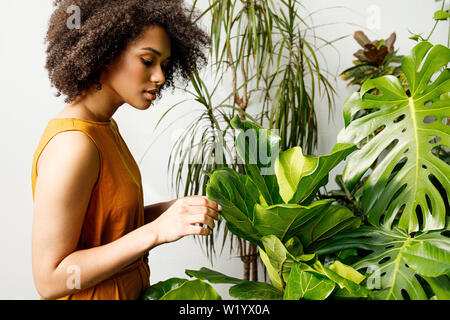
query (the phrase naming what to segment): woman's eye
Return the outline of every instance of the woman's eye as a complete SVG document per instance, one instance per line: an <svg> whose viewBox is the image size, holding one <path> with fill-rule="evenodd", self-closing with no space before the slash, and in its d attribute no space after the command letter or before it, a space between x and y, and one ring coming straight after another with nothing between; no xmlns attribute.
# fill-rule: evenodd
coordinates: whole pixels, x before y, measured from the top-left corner
<svg viewBox="0 0 450 320"><path fill-rule="evenodd" d="M142 58L142 62L147 66L150 66L152 64L152 60L147 60Z"/></svg>

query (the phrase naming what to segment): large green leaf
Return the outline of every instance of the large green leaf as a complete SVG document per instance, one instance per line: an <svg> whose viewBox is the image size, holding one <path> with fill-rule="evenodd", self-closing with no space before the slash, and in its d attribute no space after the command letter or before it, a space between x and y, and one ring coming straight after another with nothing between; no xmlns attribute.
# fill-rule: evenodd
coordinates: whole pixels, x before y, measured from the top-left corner
<svg viewBox="0 0 450 320"><path fill-rule="evenodd" d="M356 145L352 143L338 143L333 148L330 154L317 157L308 155L307 160L306 172L299 181L297 189L292 197L289 201L289 203L300 203L305 200L317 190L317 186L326 178L327 178L330 171L356 149ZM309 169L314 167L314 170Z"/></svg>
<svg viewBox="0 0 450 320"><path fill-rule="evenodd" d="M189 280L181 278L170 278L170 279L156 283L145 290L141 297L141 299L146 300L158 300L162 298L166 293L176 288L177 288L185 282Z"/></svg>
<svg viewBox="0 0 450 320"><path fill-rule="evenodd" d="M410 95L406 93L396 76L388 76L367 80L363 85L360 92L356 92L345 101L343 108L344 118L346 126L338 135L338 142L351 142L358 143L368 140L377 131L376 135L356 152L347 163L343 173L344 181L351 190L375 162L379 161L358 194L363 209L367 214L369 222L374 225L392 227L397 216L399 216L398 226L410 232L441 229L445 226L446 207L444 198L448 196L440 192L436 180L445 190L449 190L450 165L437 156L436 148L450 148L450 129L446 122L450 113L450 101L447 96L450 90L450 70L446 66L450 60L450 49L441 45L434 46L428 42L421 42L415 46L410 54L402 59L402 69L407 78ZM352 117L359 111L367 109L373 111L352 121ZM378 90L381 94L373 94L374 89Z"/></svg>
<svg viewBox="0 0 450 320"><path fill-rule="evenodd" d="M295 234L300 240L306 252L312 252L321 245L321 242L329 238L342 231L359 227L361 222L360 218L354 216L351 210L346 207L342 206L331 205L331 206L324 208L324 212L323 212L307 222L302 228L298 230Z"/></svg>
<svg viewBox="0 0 450 320"><path fill-rule="evenodd" d="M310 300L323 300L331 294L336 286L334 282L318 272L309 268L305 271L304 264L294 263L289 276L286 286L283 299L286 300L297 300L301 299Z"/></svg>
<svg viewBox="0 0 450 320"><path fill-rule="evenodd" d="M448 253L450 249L450 240L444 230L419 233L411 236L399 228L388 230L368 226L364 226L357 229L342 233L332 238L327 245L317 251L317 254L326 254L338 252L343 249L356 248L368 250L369 254L351 266L357 270L365 271L367 278L365 282L367 287L371 289L379 289L377 298L386 299L427 299L426 290L418 277L422 274L439 274L443 271L437 271L435 267L428 264L417 266L418 270L414 269L414 264L410 265L406 260L417 258L412 256L410 252L417 252L416 244L428 243L420 248L421 256L437 257L441 255L434 253L444 251ZM439 258L441 266L444 258Z"/></svg>
<svg viewBox="0 0 450 320"><path fill-rule="evenodd" d="M162 296L159 300L221 300L220 296L215 290L212 286L202 281L203 280L196 280L186 281L179 286L173 289Z"/></svg>
<svg viewBox="0 0 450 320"><path fill-rule="evenodd" d="M260 235L275 235L283 242L289 239L301 230L305 230L301 227L315 217L326 212L332 201L332 199L327 199L314 202L311 206L304 206L292 204L282 204L270 206L263 206L256 204L254 210L254 218L253 225Z"/></svg>
<svg viewBox="0 0 450 320"><path fill-rule="evenodd" d="M221 205L222 209L220 213L227 222L228 229L234 234L253 243L260 244L260 236L252 224L253 208L257 200L257 188L253 185L252 181L245 176L241 175L229 168L222 168L214 172L211 177L206 189L208 198L216 202Z"/></svg>
<svg viewBox="0 0 450 320"><path fill-rule="evenodd" d="M279 155L275 162L275 172L279 188L280 196L287 204L296 191L301 178L315 169L317 165L317 157L307 157L303 156L301 147L295 147L279 153Z"/></svg>
<svg viewBox="0 0 450 320"><path fill-rule="evenodd" d="M282 202L277 181L274 172L275 161L278 156L280 137L272 132L259 127L247 121L241 121L237 115L230 121L233 128L239 131L235 141L236 149L239 155L244 162L245 169L246 173L251 179L257 187L263 200L262 204L270 205Z"/></svg>

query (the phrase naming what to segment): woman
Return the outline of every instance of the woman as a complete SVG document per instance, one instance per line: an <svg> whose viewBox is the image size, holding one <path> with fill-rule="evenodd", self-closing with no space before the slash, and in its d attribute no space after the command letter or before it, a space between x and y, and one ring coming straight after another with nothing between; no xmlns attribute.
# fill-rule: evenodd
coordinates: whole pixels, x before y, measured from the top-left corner
<svg viewBox="0 0 450 320"><path fill-rule="evenodd" d="M180 1L130 0L56 0L46 39L48 45L46 66L52 84L57 90L57 95L65 95L67 104L56 117L49 121L34 155L32 170L32 184L34 203L34 214L32 244L32 266L36 289L43 299L137 299L149 285L148 251L160 244L175 241L187 235L208 235L218 219L218 205L205 197L197 196L187 197L144 207L140 171L119 132L116 122L112 117L116 110L125 103L139 110L147 110L165 87L172 86L176 75L187 81L193 69L206 60L201 50L208 44L208 36L193 23L191 14ZM78 11L81 24L73 29L68 22Z"/></svg>

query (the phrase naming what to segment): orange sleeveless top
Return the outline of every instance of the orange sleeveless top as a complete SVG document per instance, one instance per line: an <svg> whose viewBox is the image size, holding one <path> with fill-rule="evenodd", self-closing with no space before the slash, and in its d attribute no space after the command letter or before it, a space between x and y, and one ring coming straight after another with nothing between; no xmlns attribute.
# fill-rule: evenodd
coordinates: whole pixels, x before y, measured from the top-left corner
<svg viewBox="0 0 450 320"><path fill-rule="evenodd" d="M85 249L100 246L111 242L138 228L144 224L144 213L143 194L140 170L127 146L119 132L117 124L113 118L108 122L97 122L73 118L54 118L49 121L43 133L37 148L34 154L31 174L33 199L34 200L37 175L37 160L48 142L58 133L75 130L84 132L96 145L100 156L100 168L99 177L93 189L78 242L77 250ZM107 300L138 299L143 290L148 289L150 272L148 264L148 253L144 257L127 266L114 276L94 286L62 298L70 300Z"/></svg>

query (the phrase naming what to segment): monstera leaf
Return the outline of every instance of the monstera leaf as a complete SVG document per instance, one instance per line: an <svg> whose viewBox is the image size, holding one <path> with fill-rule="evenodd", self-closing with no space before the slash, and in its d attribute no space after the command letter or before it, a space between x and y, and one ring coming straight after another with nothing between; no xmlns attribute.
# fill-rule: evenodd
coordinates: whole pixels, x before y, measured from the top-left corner
<svg viewBox="0 0 450 320"><path fill-rule="evenodd" d="M390 231L369 226L365 226L340 234L332 239L329 244L317 251L320 255L338 252L343 249L356 248L371 251L368 255L351 266L357 270L365 270L366 276L366 286L371 289L376 289L376 296L380 299L406 299L419 300L428 299L426 286L430 286L436 296L443 297L450 292L449 270L450 266L450 257L448 253L450 249L450 240L448 236L448 230L431 231L424 233L419 232L411 236L401 229L397 227Z"/></svg>
<svg viewBox="0 0 450 320"><path fill-rule="evenodd" d="M354 154L348 162L343 173L344 182L351 190L378 158L379 161L358 193L359 200L371 224L390 228L394 227L394 220L399 216L398 226L409 232L440 229L444 227L446 213L446 194L438 189L450 190L450 165L437 156L437 149L443 149L447 154L450 143L450 129L447 123L450 112L450 100L448 96L450 89L450 71L446 66L450 60L450 49L441 45L434 46L428 42L421 42L415 46L410 54L402 59L402 68L407 78L410 95L405 92L398 79L392 76L386 76L366 81L360 90L348 98L343 108L346 127L338 134L338 142L351 142L358 143L369 140L372 135L376 134ZM352 121L352 117L360 110L369 110L374 111ZM376 88L380 95L367 93Z"/></svg>

